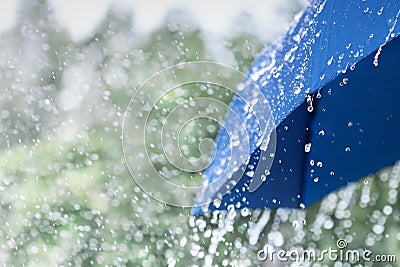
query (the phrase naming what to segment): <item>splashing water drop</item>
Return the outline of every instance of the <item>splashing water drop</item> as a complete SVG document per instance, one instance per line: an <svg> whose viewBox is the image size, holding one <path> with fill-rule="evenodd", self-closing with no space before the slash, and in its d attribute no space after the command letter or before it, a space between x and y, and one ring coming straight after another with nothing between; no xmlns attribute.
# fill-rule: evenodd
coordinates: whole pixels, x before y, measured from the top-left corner
<svg viewBox="0 0 400 267"><path fill-rule="evenodd" d="M246 207L241 210L241 214L243 217L247 217L250 213L250 210Z"/></svg>
<svg viewBox="0 0 400 267"><path fill-rule="evenodd" d="M213 202L214 206L217 208L219 208L221 204L221 199L215 199Z"/></svg>

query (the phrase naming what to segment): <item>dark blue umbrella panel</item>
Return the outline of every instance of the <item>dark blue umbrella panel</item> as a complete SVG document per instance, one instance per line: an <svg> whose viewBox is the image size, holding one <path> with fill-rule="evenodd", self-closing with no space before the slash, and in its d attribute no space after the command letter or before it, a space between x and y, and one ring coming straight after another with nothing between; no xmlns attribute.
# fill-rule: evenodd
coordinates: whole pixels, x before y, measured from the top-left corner
<svg viewBox="0 0 400 267"><path fill-rule="evenodd" d="M282 39L262 52L252 66L247 78L257 85L271 108L276 131L272 133L276 139L276 145L262 150L259 145L260 129L254 126L254 120L246 120L248 114L243 108L241 97L236 97L231 104L231 111L242 117L249 135L250 149L250 159L242 167L243 171L234 173L232 177L217 177L215 169L224 169L230 141L227 131L221 130L216 142L215 158L204 174L203 185L219 178L224 182L206 187L198 193L196 203L203 203L208 199L214 199L223 186L229 183L229 179L236 179L234 186L208 205L198 205L193 209L196 215L219 209L226 209L231 205L237 208L276 208L281 207L302 208L317 201L338 188L392 164L400 158L400 37L400 24L398 20L400 12L400 1L327 0L310 2ZM240 94L248 98L255 86L247 86ZM254 191L249 188L254 180L262 180L261 185Z"/></svg>

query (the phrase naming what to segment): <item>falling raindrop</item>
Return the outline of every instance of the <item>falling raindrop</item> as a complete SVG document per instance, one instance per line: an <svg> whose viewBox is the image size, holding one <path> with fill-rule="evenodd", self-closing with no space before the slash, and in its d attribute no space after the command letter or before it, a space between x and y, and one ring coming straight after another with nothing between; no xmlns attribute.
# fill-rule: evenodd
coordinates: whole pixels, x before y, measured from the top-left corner
<svg viewBox="0 0 400 267"><path fill-rule="evenodd" d="M242 209L241 212L241 216L246 217L250 214L250 210L246 207Z"/></svg>

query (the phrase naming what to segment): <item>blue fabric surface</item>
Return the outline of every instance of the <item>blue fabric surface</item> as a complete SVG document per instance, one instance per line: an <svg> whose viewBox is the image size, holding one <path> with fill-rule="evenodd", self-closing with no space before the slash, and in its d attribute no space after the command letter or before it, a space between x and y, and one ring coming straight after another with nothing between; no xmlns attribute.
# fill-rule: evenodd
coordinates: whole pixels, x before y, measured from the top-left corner
<svg viewBox="0 0 400 267"><path fill-rule="evenodd" d="M215 170L228 168L227 162L230 157L230 142L229 131L221 131L217 139L215 159L206 171L203 180L203 184L218 180L219 182L202 190L197 197L196 203L201 203L207 199L213 199L231 179L236 181L234 188L224 195L220 203L194 207L194 215L217 209L224 209L233 204L236 208L249 207L253 208L262 207L306 207L338 188L391 164L400 159L400 84L400 23L398 19L400 11L400 1L325 0L311 2L281 40L261 52L248 73L248 77L256 86L248 81L246 86L231 103L231 111L226 115L229 122L230 113L236 113L241 117L246 129L239 138L249 138L250 161L242 166L244 171L237 172L230 176L216 174ZM276 127L276 144L264 151L259 148L263 137L263 122L272 117ZM269 105L272 114L263 109L255 110L252 117L245 108L245 101L250 102L257 85ZM250 193L249 184L263 175L269 171L267 178L256 191ZM307 98L312 100L313 112L308 110ZM309 152L304 151L306 144L311 144ZM272 168L269 168L271 156L274 151ZM255 170L254 175L246 175Z"/></svg>

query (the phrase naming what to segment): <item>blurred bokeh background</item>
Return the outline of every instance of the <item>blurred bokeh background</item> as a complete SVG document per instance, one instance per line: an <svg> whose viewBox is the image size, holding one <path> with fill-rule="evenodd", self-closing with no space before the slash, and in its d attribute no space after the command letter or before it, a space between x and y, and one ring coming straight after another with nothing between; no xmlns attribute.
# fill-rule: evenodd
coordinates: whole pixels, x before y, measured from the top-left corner
<svg viewBox="0 0 400 267"><path fill-rule="evenodd" d="M327 197L323 201L303 210L245 210L214 214L209 217L196 218L190 217L190 209L172 207L156 201L141 191L128 172L123 156L121 144L121 128L124 112L135 89L151 75L169 66L186 61L207 60L220 62L246 72L259 52L282 34L290 22L306 3L302 0L266 1L262 4L255 1L222 1L214 2L196 1L190 4L183 1L98 1L26 0L14 1L0 0L0 262L2 266L252 266L263 264L257 258L257 251L267 245L275 248L324 249L330 246L335 247L337 238L345 238L353 249L369 248L373 253L395 254L400 261L400 214L398 197L400 177L400 165L386 169ZM209 121L192 126L200 137L208 136L215 137L217 128L205 133L201 131ZM351 264L327 260L313 264L321 266L349 266ZM197 143L182 140L196 154ZM388 262L386 266L400 266ZM291 263L295 266L309 263ZM362 265L374 265L363 261Z"/></svg>

